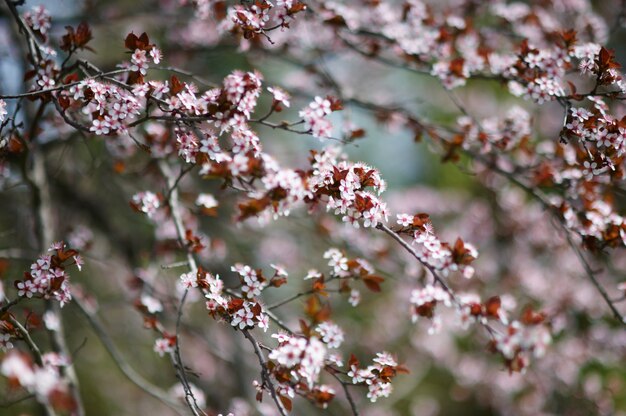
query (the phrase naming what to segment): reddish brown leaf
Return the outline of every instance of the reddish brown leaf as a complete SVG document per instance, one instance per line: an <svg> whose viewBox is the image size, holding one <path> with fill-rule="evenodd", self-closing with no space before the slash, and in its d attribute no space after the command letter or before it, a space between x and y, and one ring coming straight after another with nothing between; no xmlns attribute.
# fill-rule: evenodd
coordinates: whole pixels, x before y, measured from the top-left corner
<svg viewBox="0 0 626 416"><path fill-rule="evenodd" d="M63 110L67 110L68 107L69 109L70 103L69 98L64 95L62 95L58 97L58 102L61 107Z"/></svg>
<svg viewBox="0 0 626 416"><path fill-rule="evenodd" d="M312 290L320 294L325 291L326 285L324 281L324 276L321 277L317 279L315 279L312 286Z"/></svg>
<svg viewBox="0 0 626 416"><path fill-rule="evenodd" d="M501 306L501 300L499 296L495 296L490 298L485 302L485 307L486 315L492 317L497 318L499 315L499 310Z"/></svg>
<svg viewBox="0 0 626 416"><path fill-rule="evenodd" d="M287 283L287 278L283 277L275 277L270 280L270 282L271 286L275 287L279 287Z"/></svg>
<svg viewBox="0 0 626 416"><path fill-rule="evenodd" d="M289 398L281 395L279 395L279 398L281 402L287 411L291 412L293 407L292 402Z"/></svg>
<svg viewBox="0 0 626 416"><path fill-rule="evenodd" d="M364 129L360 128L351 131L350 134L349 138L352 140L362 138L364 137L366 133Z"/></svg>
<svg viewBox="0 0 626 416"><path fill-rule="evenodd" d="M375 275L367 275L362 278L364 283L368 289L374 292L380 292L381 288L380 284L385 280L383 277Z"/></svg>
<svg viewBox="0 0 626 416"><path fill-rule="evenodd" d="M300 328L303 335L307 337L310 335L311 329L307 323L304 320L300 319L299 322Z"/></svg>
<svg viewBox="0 0 626 416"><path fill-rule="evenodd" d="M343 104L338 98L331 96L327 96L326 99L330 101L331 107L330 105L331 111L339 111L343 109Z"/></svg>
<svg viewBox="0 0 626 416"><path fill-rule="evenodd" d="M58 411L64 413L70 413L75 410L77 406L76 402L71 394L68 390L58 388L54 388L48 395L48 399L53 408Z"/></svg>
<svg viewBox="0 0 626 416"><path fill-rule="evenodd" d="M130 50L134 51L137 47L138 40L137 36L134 33L130 32L132 33L128 34L125 40L125 47Z"/></svg>
<svg viewBox="0 0 626 416"><path fill-rule="evenodd" d="M79 254L78 250L72 249L68 249L66 250L57 250L57 255L61 263Z"/></svg>
<svg viewBox="0 0 626 416"><path fill-rule="evenodd" d="M537 325L543 322L546 317L544 313L537 312L533 311L532 307L526 306L523 311L521 318L521 322L526 325Z"/></svg>
<svg viewBox="0 0 626 416"><path fill-rule="evenodd" d="M350 357L348 362L350 367L355 366L358 368L360 364L359 361L353 353L351 353Z"/></svg>
<svg viewBox="0 0 626 416"><path fill-rule="evenodd" d="M428 214L424 213L419 213L413 216L413 224L411 224L415 227L422 227L428 223L431 223L430 218Z"/></svg>
<svg viewBox="0 0 626 416"><path fill-rule="evenodd" d="M170 80L170 89L171 95L175 95L182 91L184 88L184 84L180 82L180 81L175 75L171 75Z"/></svg>

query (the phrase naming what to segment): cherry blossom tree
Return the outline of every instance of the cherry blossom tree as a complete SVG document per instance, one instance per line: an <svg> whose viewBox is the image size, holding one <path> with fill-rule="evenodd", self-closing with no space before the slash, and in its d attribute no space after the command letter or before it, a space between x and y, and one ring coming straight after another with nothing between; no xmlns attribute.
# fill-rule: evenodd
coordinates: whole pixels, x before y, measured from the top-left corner
<svg viewBox="0 0 626 416"><path fill-rule="evenodd" d="M0 366L3 412L38 411L50 415L118 414L269 415L347 414L360 415L477 413L520 414L626 414L626 333L625 222L626 86L619 64L626 2L575 0L490 1L363 0L168 0L137 2L75 2L76 10L63 14L58 1L36 6L27 1L3 0L0 49L8 62L0 83Z"/></svg>

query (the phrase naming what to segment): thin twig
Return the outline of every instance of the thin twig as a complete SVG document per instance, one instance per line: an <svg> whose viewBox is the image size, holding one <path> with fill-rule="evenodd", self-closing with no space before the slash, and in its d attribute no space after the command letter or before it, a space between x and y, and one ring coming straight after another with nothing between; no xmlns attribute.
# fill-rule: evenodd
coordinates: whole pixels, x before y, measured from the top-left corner
<svg viewBox="0 0 626 416"><path fill-rule="evenodd" d="M205 414L199 407L191 389L190 384L187 378L186 370L180 352L180 329L184 305L190 289L186 289L180 300L178 307L175 330L175 347L173 352L171 355L173 364L177 369L182 386L186 386L185 391L185 399L194 414L198 416L202 413L203 415Z"/></svg>
<svg viewBox="0 0 626 416"><path fill-rule="evenodd" d="M21 402L27 400L34 398L36 396L33 394L28 394L26 395L16 399L4 402L0 402L0 408L8 408Z"/></svg>
<svg viewBox="0 0 626 416"><path fill-rule="evenodd" d="M9 302L1 307L0 308L0 316L1 316L13 306L19 303L19 302L23 299L19 297L11 301L7 301Z"/></svg>
<svg viewBox="0 0 626 416"><path fill-rule="evenodd" d="M178 402L174 401L166 392L149 382L136 372L127 362L115 345L97 315L89 310L76 296L73 300L87 320L118 368L126 377L130 381L142 390L163 403L175 411L180 415L184 415L185 413Z"/></svg>
<svg viewBox="0 0 626 416"><path fill-rule="evenodd" d="M0 95L0 99L14 99L31 97L35 97L49 93L64 90L73 86L78 85L90 79L97 79L116 75L129 72L129 69L123 69L119 70L116 70L87 77L83 79L78 81L74 81L69 83L60 85L55 87L11 95Z"/></svg>
<svg viewBox="0 0 626 416"><path fill-rule="evenodd" d="M586 273L590 280L604 299L614 315L622 324L626 324L626 320L617 309L614 304L614 302L609 296L604 287L600 284L586 259L578 246L573 241L569 230L561 222L561 225L565 231L568 243L577 256Z"/></svg>
<svg viewBox="0 0 626 416"><path fill-rule="evenodd" d="M353 415L356 416L360 416L360 413L356 404L347 386L351 384L352 383L347 383L342 380L338 375L331 371L329 373L340 383L343 389L350 406Z"/></svg>
<svg viewBox="0 0 626 416"><path fill-rule="evenodd" d="M287 298L280 301L266 308L269 310L272 310L298 299L298 298L314 293L313 289L305 292L300 292Z"/></svg>
<svg viewBox="0 0 626 416"><path fill-rule="evenodd" d="M390 236L395 240L416 259L425 267L430 271L433 277L443 288L451 297L452 299L456 301L456 297L452 291L448 286L444 280L440 277L436 270L431 265L427 263L422 260L414 249L403 239L395 232L385 225L381 223L379 223L376 228L381 230Z"/></svg>
<svg viewBox="0 0 626 416"><path fill-rule="evenodd" d="M26 343L33 354L36 364L40 366L43 366L42 354L39 348L30 335L29 331L16 319L13 316L9 315L8 319L16 328Z"/></svg>
<svg viewBox="0 0 626 416"><path fill-rule="evenodd" d="M192 253L185 245L185 229L183 224L178 192L178 180L165 160L159 160L159 167L170 189L168 193L168 201L171 211L171 215L174 222L179 242L186 250L187 262L192 273L196 274L198 271L197 263ZM176 345L175 352L171 355L174 365L177 370L181 383L185 392L185 399L190 409L195 415L204 414L197 404L196 399L186 377L186 372L180 355L178 330L182 313L182 308L188 292L186 290L180 302L177 319L176 330Z"/></svg>
<svg viewBox="0 0 626 416"><path fill-rule="evenodd" d="M175 262L175 263L160 265L161 269L167 270L168 269L172 269L176 268L189 266L189 265L188 261L182 261L178 262Z"/></svg>

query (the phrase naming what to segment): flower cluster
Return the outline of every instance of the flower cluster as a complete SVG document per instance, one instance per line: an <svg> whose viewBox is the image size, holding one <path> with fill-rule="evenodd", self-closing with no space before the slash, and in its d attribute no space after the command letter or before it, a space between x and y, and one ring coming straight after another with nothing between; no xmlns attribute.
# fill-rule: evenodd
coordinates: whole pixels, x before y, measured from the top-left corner
<svg viewBox="0 0 626 416"><path fill-rule="evenodd" d="M285 397L294 397L295 393L307 397L322 407L326 407L335 395L333 389L328 386L319 383L320 372L324 369L328 356L327 349L319 339L313 336L308 338L280 333L272 335L278 342L278 346L271 351L268 357L274 365L270 367L273 375L278 383L278 391Z"/></svg>
<svg viewBox="0 0 626 416"><path fill-rule="evenodd" d="M51 18L50 13L46 10L44 6L40 5L32 8L31 10L24 13L23 17L25 21L33 30L38 32L42 35L45 36L51 27Z"/></svg>
<svg viewBox="0 0 626 416"><path fill-rule="evenodd" d="M467 328L470 323L477 323L487 327L491 337L490 346L492 351L501 354L505 364L510 372L523 372L529 364L529 359L531 355L536 358L542 357L551 341L552 337L548 327L544 323L546 316L527 307L523 310L520 320L510 322L499 295L488 299L483 303L477 295L471 294L460 294L454 298L447 288L430 284L421 289L412 290L410 301L411 305L411 316L414 323L421 317L429 318L433 323L428 331L430 335L439 332L442 326L441 314L436 314L436 305L441 304L447 308L454 309L459 323L462 328ZM501 329L495 329L491 324L500 324Z"/></svg>
<svg viewBox="0 0 626 416"><path fill-rule="evenodd" d="M177 134L177 139L178 155L187 163L194 163L196 159L199 149L199 141L197 137L191 132L182 131Z"/></svg>
<svg viewBox="0 0 626 416"><path fill-rule="evenodd" d="M244 220L255 216L261 224L265 224L272 218L276 219L280 216L286 216L301 203L310 199L312 195L305 177L297 170L281 168L277 162L270 156L263 153L258 161L242 157L245 164L245 170L251 171L257 175L262 172L261 182L263 188L254 190L248 193L249 200L239 204L239 220Z"/></svg>
<svg viewBox="0 0 626 416"><path fill-rule="evenodd" d="M354 384L365 384L368 388L367 396L371 402L375 402L382 397L387 397L391 394L392 388L391 380L400 373L407 373L408 371L402 366L397 363L396 359L386 352L381 352L373 359L373 363L365 368L361 368L358 360L354 355L350 357L348 376L351 377Z"/></svg>
<svg viewBox="0 0 626 416"><path fill-rule="evenodd" d="M337 325L331 322L326 321L319 324L315 330L318 332L321 337L323 342L327 344L328 348L339 348L344 340L344 331Z"/></svg>
<svg viewBox="0 0 626 416"><path fill-rule="evenodd" d="M224 284L218 275L214 275L200 270L196 273L195 282L190 279L189 273L181 275L182 284L187 288L200 286L205 289L204 292L206 300L206 307L210 314L214 315L218 308L223 308L227 306L227 300L223 295Z"/></svg>
<svg viewBox="0 0 626 416"><path fill-rule="evenodd" d="M67 361L55 353L47 353L42 356L42 364L35 364L28 355L17 351L12 351L3 357L0 366L0 373L9 379L11 385L22 387L32 394L36 395L38 402L50 405L57 411L70 412L75 410L76 404L70 393L68 385L61 374L61 368L68 365Z"/></svg>
<svg viewBox="0 0 626 416"><path fill-rule="evenodd" d="M505 360L505 363L510 371L524 372L528 365L530 356L537 358L543 357L547 347L551 342L552 338L550 333L544 325L540 325L544 317L538 319L534 318L528 319L528 314L524 314L525 322L513 321L505 328L503 333L495 332L492 344L493 349L501 354Z"/></svg>
<svg viewBox="0 0 626 416"><path fill-rule="evenodd" d="M331 136L332 131L332 123L324 117L335 110L340 109L340 104L331 97L324 98L317 96L308 106L299 112L299 116L304 120L305 128L315 137L322 138Z"/></svg>
<svg viewBox="0 0 626 416"><path fill-rule="evenodd" d="M387 222L388 212L385 202L381 201L378 197L386 188L386 183L381 177L377 170L362 163L352 163L345 161L337 161L337 151L333 148L329 148L318 154L314 153L311 160L312 168L312 175L309 181L312 190L317 200L326 199L326 210L334 210L335 214L341 214L344 222L350 223L357 227L361 224L365 227L375 227L380 223ZM377 194L371 193L368 188L372 189Z"/></svg>
<svg viewBox="0 0 626 416"><path fill-rule="evenodd" d="M416 252L423 263L440 271L445 276L452 271L458 270L467 278L471 278L474 274L474 269L470 264L475 260L478 255L477 251L470 243L464 243L459 237L452 248L449 244L441 242L433 233L417 230L414 235L414 243L416 247Z"/></svg>
<svg viewBox="0 0 626 416"><path fill-rule="evenodd" d="M250 4L240 4L229 7L224 20L220 25L220 30L226 32L241 32L244 39L251 39L261 34L266 35L269 39L268 32L281 27L289 27L289 24L295 14L302 11L306 8L305 4L297 0L280 0L275 3L265 0L261 0ZM196 1L197 12L200 18L206 18L207 14L202 6L204 1Z"/></svg>
<svg viewBox="0 0 626 416"><path fill-rule="evenodd" d="M151 44L148 36L145 32L138 36L131 32L125 39L125 46L131 53L131 58L130 63L123 63L119 66L123 68L129 68L131 72L128 79L132 83L141 83L149 67L149 60L158 65L162 58L162 52L153 44Z"/></svg>
<svg viewBox="0 0 626 416"><path fill-rule="evenodd" d="M137 193L133 195L131 202L131 207L138 212L145 213L149 218L153 218L158 210L162 205L160 196L150 191L143 191Z"/></svg>
<svg viewBox="0 0 626 416"><path fill-rule="evenodd" d="M431 73L440 79L443 86L448 89L453 89L465 85L467 79L470 75L470 71L463 58L459 58L450 62L440 61L433 65Z"/></svg>
<svg viewBox="0 0 626 416"><path fill-rule="evenodd" d="M234 327L241 329L250 329L255 327L259 327L265 331L269 328L269 317L264 313L263 306L257 302L253 302L235 298L230 300L226 310L231 319L230 323Z"/></svg>
<svg viewBox="0 0 626 416"><path fill-rule="evenodd" d="M269 284L262 274L261 270L253 270L250 266L244 265L238 263L231 267L231 270L239 274L241 279L242 287L241 289L247 298L252 299L258 297L263 289Z"/></svg>
<svg viewBox="0 0 626 416"><path fill-rule="evenodd" d="M220 277L200 269L195 273L191 272L181 274L179 283L184 290L197 288L202 291L206 300L206 307L210 315L217 319L221 319L242 330L257 327L267 330L269 325L268 316L264 313L263 306L257 301L242 299L224 294L224 284ZM250 299L260 294L260 288L257 284L255 271L242 265L235 265L232 270L238 271L245 283L246 277L250 283L249 290L244 290ZM264 282L266 280L261 276Z"/></svg>
<svg viewBox="0 0 626 416"><path fill-rule="evenodd" d="M497 151L511 151L518 148L526 140L530 137L532 120L528 112L520 106L514 106L506 111L505 117L491 117L480 121L480 127L472 118L465 116L461 117L456 121L464 135L464 140L463 147L466 149L472 149L476 148L480 153L493 153Z"/></svg>
<svg viewBox="0 0 626 416"><path fill-rule="evenodd" d="M328 264L332 269L333 274L340 277L344 277L348 276L348 258L340 250L335 248L331 248L324 253L324 258L328 259Z"/></svg>
<svg viewBox="0 0 626 416"><path fill-rule="evenodd" d="M356 307L360 301L361 297L359 290L352 288L349 281L361 281L370 290L374 292L381 292L381 284L385 279L381 276L377 275L374 267L368 261L363 258L358 257L354 258L348 258L341 250L334 248L330 248L324 253L323 257L328 260L328 265L331 269L329 273L330 277L329 281L333 279L341 279L340 291L347 294L349 303ZM321 291L326 287L325 276L315 270L310 270L306 279L314 279L313 286L314 291Z"/></svg>
<svg viewBox="0 0 626 416"><path fill-rule="evenodd" d="M70 290L69 275L65 269L70 265L74 265L80 270L83 264L83 261L77 250L67 248L63 242L58 242L53 244L49 250L55 254L47 255L41 255L35 262L31 264L30 271L24 273L24 279L15 282L15 286L18 292L18 296L27 298L38 297L57 300L62 306L69 302L72 298Z"/></svg>
<svg viewBox="0 0 626 416"><path fill-rule="evenodd" d="M128 90L115 84L102 82L92 79L86 79L69 88L68 95L60 95L73 101L67 101L66 107L80 107L83 114L89 115L90 131L97 135L122 134L127 132L128 126L139 114L144 104L139 96Z"/></svg>
<svg viewBox="0 0 626 416"><path fill-rule="evenodd" d="M439 272L446 277L450 272L459 271L467 278L471 278L474 274L474 269L470 264L477 258L478 253L474 246L464 242L459 237L453 246L447 243L440 241L436 235L428 214L421 213L416 215L402 214L398 214L398 223L402 228L397 232L402 233L412 234L413 238L414 251L421 263Z"/></svg>
<svg viewBox="0 0 626 416"><path fill-rule="evenodd" d="M305 180L298 171L291 169L280 169L269 157L264 155L265 166L267 175L262 180L264 190L263 197L270 200L264 215L273 217L275 219L280 216L288 216L291 210L311 195L310 191Z"/></svg>

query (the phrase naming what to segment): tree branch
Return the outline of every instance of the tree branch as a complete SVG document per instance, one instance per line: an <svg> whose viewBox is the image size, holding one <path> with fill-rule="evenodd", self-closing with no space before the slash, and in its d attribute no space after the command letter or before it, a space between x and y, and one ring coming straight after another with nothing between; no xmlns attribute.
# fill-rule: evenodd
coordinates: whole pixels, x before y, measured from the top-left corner
<svg viewBox="0 0 626 416"><path fill-rule="evenodd" d="M74 297L73 301L85 317L120 371L124 374L128 380L147 393L181 415L185 414L184 409L163 390L149 382L140 375L129 365L115 345L97 315L91 311L83 303L80 299Z"/></svg>

